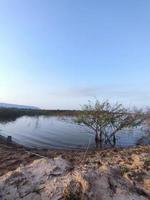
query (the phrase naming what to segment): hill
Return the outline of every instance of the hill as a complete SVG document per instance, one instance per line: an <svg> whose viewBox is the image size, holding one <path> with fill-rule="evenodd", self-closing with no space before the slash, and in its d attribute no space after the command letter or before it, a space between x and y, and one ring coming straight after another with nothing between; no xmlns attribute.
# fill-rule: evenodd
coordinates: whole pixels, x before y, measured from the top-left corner
<svg viewBox="0 0 150 200"><path fill-rule="evenodd" d="M33 110L37 109L36 110L40 108L33 106L19 105L15 104L1 103L0 103L0 108L11 108L24 109L35 109Z"/></svg>

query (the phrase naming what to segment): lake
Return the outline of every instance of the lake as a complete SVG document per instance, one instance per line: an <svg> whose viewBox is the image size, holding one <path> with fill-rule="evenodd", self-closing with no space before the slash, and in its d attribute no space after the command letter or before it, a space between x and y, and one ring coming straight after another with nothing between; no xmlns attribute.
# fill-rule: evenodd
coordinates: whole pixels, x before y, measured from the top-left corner
<svg viewBox="0 0 150 200"><path fill-rule="evenodd" d="M5 136L12 136L12 140L27 147L38 148L44 148L65 149L86 148L90 144L90 148L95 148L95 143L94 134L86 127L81 126L73 123L72 122L71 118L67 117L63 119L59 117L46 117L42 116L38 117L28 117L24 116L19 118L14 121L5 123L0 123L0 135ZM130 146L135 145L138 140L144 135L141 129L133 129L131 130L124 130L117 135L117 141L116 145L122 147Z"/></svg>

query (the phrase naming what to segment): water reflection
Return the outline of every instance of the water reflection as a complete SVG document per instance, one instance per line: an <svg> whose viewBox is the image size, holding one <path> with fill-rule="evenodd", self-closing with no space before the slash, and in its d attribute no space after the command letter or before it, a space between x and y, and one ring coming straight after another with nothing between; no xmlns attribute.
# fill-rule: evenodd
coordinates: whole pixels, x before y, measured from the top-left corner
<svg viewBox="0 0 150 200"><path fill-rule="evenodd" d="M12 136L14 141L29 147L44 148L64 148L68 149L77 148L86 148L89 144L90 148L95 148L95 138L93 133L87 128L83 126L80 126L74 123L71 117L60 118L58 117L46 117L42 116L34 117L28 117L24 116L19 118L12 118L4 120L0 119L0 134L7 137L8 135ZM119 133L115 139L116 146L126 146L135 145L139 139L143 136L143 131L140 129L133 129L131 130L124 130ZM89 143L90 140L90 145Z"/></svg>
<svg viewBox="0 0 150 200"><path fill-rule="evenodd" d="M40 128L39 117L38 115L36 118L35 126L35 130L36 129Z"/></svg>
<svg viewBox="0 0 150 200"><path fill-rule="evenodd" d="M1 116L0 121L0 123L3 124L5 124L16 121L18 117L12 117L2 118Z"/></svg>

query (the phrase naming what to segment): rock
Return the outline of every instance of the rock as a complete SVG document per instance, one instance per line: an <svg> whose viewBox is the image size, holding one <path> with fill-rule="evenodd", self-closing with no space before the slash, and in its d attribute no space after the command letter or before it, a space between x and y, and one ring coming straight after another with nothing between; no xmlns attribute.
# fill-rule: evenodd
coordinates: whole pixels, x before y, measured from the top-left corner
<svg viewBox="0 0 150 200"><path fill-rule="evenodd" d="M34 193L30 193L30 194L26 196L21 200L41 200L41 196L38 194Z"/></svg>
<svg viewBox="0 0 150 200"><path fill-rule="evenodd" d="M35 200L33 199L45 200L51 196L52 197L56 190L61 192L60 193L64 192L63 191L63 187L60 187L64 185L66 180L62 178L62 180L57 181L55 177L59 175L59 178L64 175L71 165L65 160L60 157L59 158L53 159L43 159L35 160L32 164L25 166L20 167L16 170L1 177L0 180L0 190L1 200L14 200L21 199L25 200L30 199ZM42 196L38 194L42 192L43 190L45 193L45 197L40 197ZM59 187L61 189L55 189Z"/></svg>
<svg viewBox="0 0 150 200"><path fill-rule="evenodd" d="M150 178L148 179L144 179L144 185L148 192L150 192Z"/></svg>
<svg viewBox="0 0 150 200"><path fill-rule="evenodd" d="M44 158L33 161L33 163L17 168L16 170L8 173L0 177L0 200L61 200L69 199L86 200L149 200L149 194L141 190L137 191L133 184L126 179L120 175L119 166L111 167L108 166L105 170L101 167L97 166L97 168L93 167L76 165L72 171L70 171L71 167L70 163L60 157L53 159L48 159ZM144 182L146 187L149 187L149 179L147 178ZM132 158L134 160L138 163L137 157L133 155Z"/></svg>

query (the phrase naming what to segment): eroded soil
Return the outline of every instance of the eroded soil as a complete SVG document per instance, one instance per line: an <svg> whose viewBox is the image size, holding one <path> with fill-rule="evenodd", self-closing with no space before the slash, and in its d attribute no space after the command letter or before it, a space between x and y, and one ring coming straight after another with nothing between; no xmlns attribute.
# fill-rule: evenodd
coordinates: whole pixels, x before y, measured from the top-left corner
<svg viewBox="0 0 150 200"><path fill-rule="evenodd" d="M75 150L77 151L47 150L35 150L27 149L23 147L15 145L6 145L3 141L0 144L0 200L17 200L21 199L26 200L34 199L45 200L50 199L55 200L59 199L70 200L90 199L94 200L124 200L128 199L137 200L146 200L150 199L150 145L146 146L140 146L131 148L121 149L89 150L85 155L85 151Z"/></svg>

